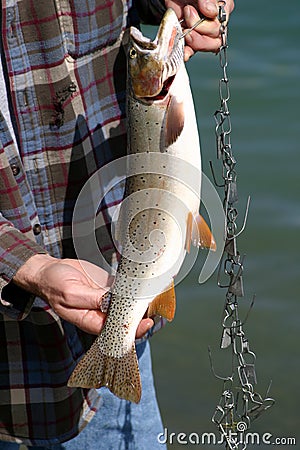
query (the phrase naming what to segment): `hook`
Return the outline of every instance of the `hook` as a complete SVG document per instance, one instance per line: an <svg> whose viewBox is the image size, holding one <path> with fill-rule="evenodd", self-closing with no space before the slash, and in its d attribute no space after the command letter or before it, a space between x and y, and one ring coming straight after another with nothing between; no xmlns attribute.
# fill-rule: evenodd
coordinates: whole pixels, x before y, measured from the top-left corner
<svg viewBox="0 0 300 450"><path fill-rule="evenodd" d="M249 194L246 207L246 211L245 212L243 224L241 230L236 234L227 238L228 240L232 240L235 239L242 234L245 229L248 217L250 202L250 200L251 198Z"/></svg>
<svg viewBox="0 0 300 450"><path fill-rule="evenodd" d="M227 18L225 9L224 9L226 5L226 1L224 0L220 0L218 1L219 5L219 12L218 19L221 24L222 24L227 21L226 20Z"/></svg>
<svg viewBox="0 0 300 450"><path fill-rule="evenodd" d="M212 161L209 161L210 166L214 182L217 187L221 188L225 186L225 183L221 184L217 182L214 170Z"/></svg>
<svg viewBox="0 0 300 450"><path fill-rule="evenodd" d="M252 298L252 300L245 317L242 323L241 322L241 326L244 326L245 325L247 321L251 311L254 305L256 297L256 294L254 294ZM253 352L248 352L251 353Z"/></svg>
<svg viewBox="0 0 300 450"><path fill-rule="evenodd" d="M193 30L204 21L208 19L205 17L201 17L192 27L188 29L183 33L182 34L179 38L180 39L182 39L183 38ZM182 21L184 20L180 21L180 24Z"/></svg>
<svg viewBox="0 0 300 450"><path fill-rule="evenodd" d="M265 400L269 399L268 398L267 395L268 397L272 384L272 379L271 379L267 389L266 391L266 395L265 393L266 397ZM275 400L274 401L275 403Z"/></svg>
<svg viewBox="0 0 300 450"><path fill-rule="evenodd" d="M274 405L275 401L273 398L269 397L262 398L262 396L255 392L251 395L250 394L251 400L254 404L254 406L249 410L249 414L253 414L252 419L254 420L259 417L262 413ZM267 389L266 396L269 391L272 383L272 379ZM259 398L257 399L253 398L255 397Z"/></svg>
<svg viewBox="0 0 300 450"><path fill-rule="evenodd" d="M211 350L209 345L208 347L208 351L210 363L211 370L213 374L216 378L221 380L225 382L228 381L234 382L233 381L233 375L226 377L224 377L217 375L214 369L213 363L212 360L212 355Z"/></svg>

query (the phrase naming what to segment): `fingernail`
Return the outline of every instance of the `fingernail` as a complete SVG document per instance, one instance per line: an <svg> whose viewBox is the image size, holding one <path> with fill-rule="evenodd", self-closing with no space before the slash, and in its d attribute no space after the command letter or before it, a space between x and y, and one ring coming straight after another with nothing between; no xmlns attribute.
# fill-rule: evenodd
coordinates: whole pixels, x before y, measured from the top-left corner
<svg viewBox="0 0 300 450"><path fill-rule="evenodd" d="M189 5L188 7L187 5L184 9L184 15L185 19L189 19L191 14L190 11Z"/></svg>
<svg viewBox="0 0 300 450"><path fill-rule="evenodd" d="M150 318L147 322L147 331L149 331L153 326L153 320L151 319Z"/></svg>
<svg viewBox="0 0 300 450"><path fill-rule="evenodd" d="M217 5L209 1L207 2L206 2L205 6L206 10L212 13L216 13L217 15L218 11Z"/></svg>
<svg viewBox="0 0 300 450"><path fill-rule="evenodd" d="M190 34L186 34L185 39L186 45L187 43L190 47L192 44L193 40L192 33L188 33Z"/></svg>

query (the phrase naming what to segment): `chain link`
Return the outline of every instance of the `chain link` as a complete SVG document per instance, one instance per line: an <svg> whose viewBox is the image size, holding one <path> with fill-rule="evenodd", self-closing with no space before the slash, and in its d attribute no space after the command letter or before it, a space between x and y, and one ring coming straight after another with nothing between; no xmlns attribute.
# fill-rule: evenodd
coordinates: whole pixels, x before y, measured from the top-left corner
<svg viewBox="0 0 300 450"><path fill-rule="evenodd" d="M243 328L244 324L239 317L239 298L244 297L243 281L244 261L237 248L237 238L245 228L249 205L249 198L247 205L244 223L239 233L237 229L237 222L238 212L236 205L238 199L237 184L236 160L233 154L231 142L231 134L232 128L229 107L230 94L229 79L227 74L228 62L227 51L228 51L225 1L219 1L219 17L222 42L219 55L222 76L219 83L220 108L214 113L217 154L217 158L222 161L222 184L218 183L211 165L214 180L216 185L224 188L224 196L223 205L226 219L225 236L225 250L219 266L218 277L218 286L226 289L224 312L222 327L221 350L231 346L232 374L227 377L222 377L216 374L211 361L212 370L217 378L223 380L223 390L218 404L212 418L223 438L227 449L247 449L246 431L250 426L252 420L273 405L274 400L268 396L269 388L264 398L254 390L254 386L257 382L255 368L256 355L251 349ZM250 310L254 303L253 299Z"/></svg>

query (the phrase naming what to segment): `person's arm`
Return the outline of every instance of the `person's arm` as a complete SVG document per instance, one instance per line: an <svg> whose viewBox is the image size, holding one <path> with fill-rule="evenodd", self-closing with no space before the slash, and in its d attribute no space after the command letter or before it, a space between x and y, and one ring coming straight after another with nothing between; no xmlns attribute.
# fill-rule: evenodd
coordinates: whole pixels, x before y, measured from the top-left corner
<svg viewBox="0 0 300 450"><path fill-rule="evenodd" d="M112 280L108 273L99 267L85 261L70 259L57 259L47 255L37 254L28 259L25 264L20 267L13 278L13 284L44 299L60 317L74 324L84 331L93 334L99 334L104 324L106 315L100 311L101 300L103 295L108 290ZM141 321L137 331L137 338L142 337L153 325L153 320L148 318Z"/></svg>
<svg viewBox="0 0 300 450"><path fill-rule="evenodd" d="M44 249L34 241L33 237L28 237L31 232L30 227L27 232L22 232L15 228L14 225L0 214L0 312L16 320L21 320L25 318L30 311L34 299L34 295L13 284L12 279L20 267L31 257L40 253L47 253Z"/></svg>

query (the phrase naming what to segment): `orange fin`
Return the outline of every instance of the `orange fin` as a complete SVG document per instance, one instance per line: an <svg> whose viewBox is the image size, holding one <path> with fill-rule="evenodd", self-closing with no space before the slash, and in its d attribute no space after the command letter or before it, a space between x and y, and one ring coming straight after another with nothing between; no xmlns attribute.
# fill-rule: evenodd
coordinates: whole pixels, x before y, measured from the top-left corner
<svg viewBox="0 0 300 450"><path fill-rule="evenodd" d="M100 337L98 337L86 354L80 361L69 378L68 387L97 388L105 386L114 394L120 398L137 403L141 400L141 383L137 358L134 344L128 353L121 357L115 357L104 354L99 345L100 341Z"/></svg>
<svg viewBox="0 0 300 450"><path fill-rule="evenodd" d="M208 225L203 217L198 213L195 217L190 211L187 220L187 225L186 242L185 247L188 253L190 250L191 242L196 246L203 248L208 248L214 251L216 250L216 243Z"/></svg>
<svg viewBox="0 0 300 450"><path fill-rule="evenodd" d="M183 129L185 117L184 116L184 106L183 102L179 102L175 96L171 96L171 98L168 104L167 111L165 130L165 147L167 147L174 143L180 135Z"/></svg>
<svg viewBox="0 0 300 450"><path fill-rule="evenodd" d="M174 285L173 280L169 287L164 291L156 296L150 304L148 308L148 314L147 312L148 317L156 315L159 315L165 318L169 321L173 320L175 314L176 304L176 299Z"/></svg>

